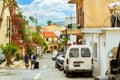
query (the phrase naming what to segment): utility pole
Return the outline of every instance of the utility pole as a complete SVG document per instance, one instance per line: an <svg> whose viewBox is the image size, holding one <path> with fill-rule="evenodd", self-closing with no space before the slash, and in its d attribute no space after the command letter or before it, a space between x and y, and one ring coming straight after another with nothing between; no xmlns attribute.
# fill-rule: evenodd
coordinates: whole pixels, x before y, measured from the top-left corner
<svg viewBox="0 0 120 80"><path fill-rule="evenodd" d="M66 31L65 29L66 34L65 38L66 37L67 40L68 36L67 30L68 26L66 26ZM66 40L65 47L65 53L67 50L67 42Z"/></svg>

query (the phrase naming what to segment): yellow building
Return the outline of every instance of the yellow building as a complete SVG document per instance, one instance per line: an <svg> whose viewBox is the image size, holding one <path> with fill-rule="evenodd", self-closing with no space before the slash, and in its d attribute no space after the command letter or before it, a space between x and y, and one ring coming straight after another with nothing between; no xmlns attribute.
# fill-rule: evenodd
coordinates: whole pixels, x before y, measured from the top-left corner
<svg viewBox="0 0 120 80"><path fill-rule="evenodd" d="M0 0L0 45L5 45L9 43L8 30L9 23L10 13L8 8L4 8L3 10L3 1Z"/></svg>
<svg viewBox="0 0 120 80"><path fill-rule="evenodd" d="M55 32L61 32L64 28L65 30L65 27L61 27L54 24L53 24L46 26L42 27L40 31L42 32L40 33L43 37L43 39L44 37L48 45L49 46L45 49L48 51L53 52L53 50L58 48L58 42L59 36L56 35Z"/></svg>
<svg viewBox="0 0 120 80"><path fill-rule="evenodd" d="M110 27L111 25L110 17L111 15L109 10L108 7L109 4L116 1L120 1L120 0L91 0L93 1L89 0L69 0L69 2L67 3L76 4L76 10L77 24L78 28L83 28L83 27L87 28L91 27L89 28L102 27Z"/></svg>

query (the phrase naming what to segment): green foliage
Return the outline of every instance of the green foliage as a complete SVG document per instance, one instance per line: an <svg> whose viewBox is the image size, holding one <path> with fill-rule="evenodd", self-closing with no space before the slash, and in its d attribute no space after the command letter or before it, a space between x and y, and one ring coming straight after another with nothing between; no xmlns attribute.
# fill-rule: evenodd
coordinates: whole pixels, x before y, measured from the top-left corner
<svg viewBox="0 0 120 80"><path fill-rule="evenodd" d="M23 16L23 11L19 8L18 7L17 12L20 19L21 19L19 23L20 23L20 31L18 31L22 34L21 35L23 42L30 43L31 42L29 36L28 34L27 36L26 27L27 23L28 25L28 20L27 22L25 18L27 17Z"/></svg>
<svg viewBox="0 0 120 80"><path fill-rule="evenodd" d="M10 45L7 45L2 47L3 51L4 54L7 55L14 55L14 54L17 50L18 49L14 46Z"/></svg>
<svg viewBox="0 0 120 80"><path fill-rule="evenodd" d="M41 26L36 26L36 33L39 34L40 34L40 30Z"/></svg>
<svg viewBox="0 0 120 80"><path fill-rule="evenodd" d="M12 55L13 57L16 52L17 52L17 48L15 46L9 45L4 46L0 47L2 48L4 54L5 54L7 62L6 63L7 67L8 66L13 63L11 61Z"/></svg>
<svg viewBox="0 0 120 80"><path fill-rule="evenodd" d="M62 43L63 45L67 44L67 41L71 39L68 37L67 37L63 39Z"/></svg>
<svg viewBox="0 0 120 80"><path fill-rule="evenodd" d="M27 52L25 53L29 54L32 54L33 50L32 46L28 45L27 48Z"/></svg>
<svg viewBox="0 0 120 80"><path fill-rule="evenodd" d="M68 26L68 29L72 29L72 24L68 24L67 28Z"/></svg>
<svg viewBox="0 0 120 80"><path fill-rule="evenodd" d="M48 46L47 45L47 44L43 38L38 34L36 33L32 33L32 39L33 43L37 44L42 47Z"/></svg>
<svg viewBox="0 0 120 80"><path fill-rule="evenodd" d="M32 16L30 16L29 19L33 24L33 26L36 26L38 24L38 20Z"/></svg>
<svg viewBox="0 0 120 80"><path fill-rule="evenodd" d="M17 53L15 55L15 60L17 61L22 60L22 55L23 54Z"/></svg>
<svg viewBox="0 0 120 80"><path fill-rule="evenodd" d="M47 25L49 25L53 23L51 22L53 21L49 20L47 21Z"/></svg>

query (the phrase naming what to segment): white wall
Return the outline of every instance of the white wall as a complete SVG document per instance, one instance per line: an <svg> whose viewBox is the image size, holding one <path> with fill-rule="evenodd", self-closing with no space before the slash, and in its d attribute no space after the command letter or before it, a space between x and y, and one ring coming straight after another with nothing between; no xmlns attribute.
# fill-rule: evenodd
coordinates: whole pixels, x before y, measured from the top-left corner
<svg viewBox="0 0 120 80"><path fill-rule="evenodd" d="M84 37L86 45L91 46L92 48L92 43L97 43L97 51L96 55L97 53L97 58L93 57L93 63L94 61L93 67L94 65L93 74L95 76L101 74L99 73L100 69L99 55L99 43L98 45L99 41L98 43L99 39L98 41L99 35L100 34L93 34L95 33L87 34L88 33L84 34ZM92 50L93 52L93 49ZM93 54L93 53L92 52L92 54Z"/></svg>
<svg viewBox="0 0 120 80"><path fill-rule="evenodd" d="M102 75L106 75L105 74L108 68L109 63L108 65L108 58L107 54L110 49L114 47L117 47L120 40L120 36L119 38L120 34L120 30L106 30L101 33L84 33L84 38L86 41L85 40L86 45L92 46L91 41L94 43L97 43L97 58L93 57L94 63L94 68L93 72L94 76Z"/></svg>
<svg viewBox="0 0 120 80"><path fill-rule="evenodd" d="M100 42L100 53L99 51L100 55L100 64L99 62L100 66L100 75L105 75L105 74L107 70L107 61L106 48L106 43L105 42L106 38L106 34L102 33L104 34L100 34L100 40L99 38Z"/></svg>
<svg viewBox="0 0 120 80"><path fill-rule="evenodd" d="M111 48L116 46L117 47L120 41L120 30L116 31L112 32L114 31L107 31L106 36L106 45L107 53Z"/></svg>
<svg viewBox="0 0 120 80"><path fill-rule="evenodd" d="M68 26L68 24L72 24L73 29L74 28L78 27L76 25L76 17L72 17L74 16L70 17L66 17L65 20L65 26Z"/></svg>

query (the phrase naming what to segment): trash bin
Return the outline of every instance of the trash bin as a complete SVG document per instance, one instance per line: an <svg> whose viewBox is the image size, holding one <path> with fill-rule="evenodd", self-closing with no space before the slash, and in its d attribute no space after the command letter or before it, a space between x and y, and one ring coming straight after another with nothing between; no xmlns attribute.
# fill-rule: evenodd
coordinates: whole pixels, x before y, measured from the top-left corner
<svg viewBox="0 0 120 80"><path fill-rule="evenodd" d="M39 62L35 62L34 67L34 69L39 69Z"/></svg>

